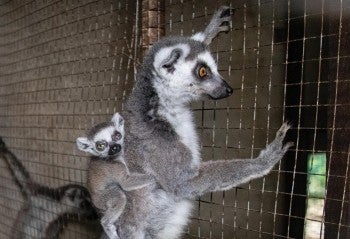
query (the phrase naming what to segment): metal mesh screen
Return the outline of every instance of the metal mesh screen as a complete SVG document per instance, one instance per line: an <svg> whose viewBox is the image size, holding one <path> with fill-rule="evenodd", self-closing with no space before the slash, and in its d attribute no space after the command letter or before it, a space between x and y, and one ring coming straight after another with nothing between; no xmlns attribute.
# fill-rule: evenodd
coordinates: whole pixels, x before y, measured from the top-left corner
<svg viewBox="0 0 350 239"><path fill-rule="evenodd" d="M135 23L135 3L131 1L2 1L0 7L0 65L0 109L1 135L6 143L27 169L35 181L54 188L71 182L85 185L88 158L78 154L75 144L76 137L95 124L109 119L112 113L120 110L127 93L133 85L133 63L129 56L135 45L133 27ZM0 224L1 238L7 238L22 202L18 188L14 184L2 159L1 162L1 190L0 203L1 207ZM91 234L84 229L69 228L64 231L66 238L88 238Z"/></svg>
<svg viewBox="0 0 350 239"><path fill-rule="evenodd" d="M349 48L347 41L349 36L350 4L346 1L307 0L283 1L260 0L238 1L214 1L166 0L164 4L165 26L158 27L168 35L190 35L202 29L218 6L227 5L235 9L232 32L220 35L210 46L219 66L220 73L235 90L233 96L219 101L205 101L193 104L198 130L201 137L203 159L253 158L270 141L283 121L289 120L294 124L288 139L295 142L295 146L267 177L256 180L229 191L208 194L196 201L191 222L183 238L346 238L350 236L349 123ZM85 184L88 159L76 150L75 139L94 124L109 119L112 113L120 111L133 84L135 69L142 53L141 19L142 1L5 1L0 1L0 134L13 153L18 157L35 181L47 186L56 187L70 183ZM6 164L0 159L0 238L9 238L19 209L23 203L19 189L14 183ZM67 226L62 234L62 238L99 238L96 230L81 226L78 222ZM315 175L321 183L319 194L312 194ZM325 170L313 171L317 162Z"/></svg>

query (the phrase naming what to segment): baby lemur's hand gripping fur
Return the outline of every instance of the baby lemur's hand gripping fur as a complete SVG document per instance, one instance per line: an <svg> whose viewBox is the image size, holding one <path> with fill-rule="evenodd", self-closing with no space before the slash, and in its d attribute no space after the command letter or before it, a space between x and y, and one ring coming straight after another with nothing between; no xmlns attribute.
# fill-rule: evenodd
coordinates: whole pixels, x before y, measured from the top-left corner
<svg viewBox="0 0 350 239"><path fill-rule="evenodd" d="M164 238L168 239L180 237L183 228L187 223L190 214L191 204L188 200L208 192L226 190L253 179L266 175L283 156L292 144L283 145L283 140L289 127L286 123L278 131L276 137L255 159L214 160L205 162L201 161L200 145L189 103L205 98L218 100L230 96L233 92L232 88L227 84L219 74L217 65L207 46L221 32L230 30L232 10L227 7L221 7L213 16L210 22L203 32L198 33L191 37L167 37L154 44L147 54L136 76L136 82L132 92L129 97L123 113L126 122L125 151L125 160L130 170L154 176L157 182L158 187L149 190L149 200L153 204L146 204L142 210L147 210L151 216L147 219L148 227L146 231L149 238ZM120 227L119 234L125 236L124 227Z"/></svg>
<svg viewBox="0 0 350 239"><path fill-rule="evenodd" d="M92 155L88 170L88 185L92 196L92 200L95 206L100 209L103 215L101 219L101 223L106 233L110 239L119 239L115 224L124 211L127 201L126 192L140 189L154 183L154 179L150 176L142 174L130 173L126 165L124 158L124 120L119 113L116 113L110 122L106 122L96 125L88 132L87 137L79 137L76 142L79 149Z"/></svg>
<svg viewBox="0 0 350 239"><path fill-rule="evenodd" d="M97 220L97 213L91 202L90 194L86 188L82 186L74 184L68 184L64 186L56 188L50 188L37 183L32 180L29 173L18 159L6 146L3 140L0 137L0 158L3 158L9 167L16 183L20 188L24 198L24 204L21 208L14 223L11 234L11 238L16 239L53 239L58 238L61 231L66 224L70 221L85 220L83 219L93 220Z"/></svg>

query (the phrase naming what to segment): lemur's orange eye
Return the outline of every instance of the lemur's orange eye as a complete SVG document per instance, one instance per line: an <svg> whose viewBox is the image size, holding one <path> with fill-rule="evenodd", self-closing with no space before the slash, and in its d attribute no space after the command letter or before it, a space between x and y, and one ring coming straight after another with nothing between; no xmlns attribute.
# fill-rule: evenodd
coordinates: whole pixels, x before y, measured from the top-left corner
<svg viewBox="0 0 350 239"><path fill-rule="evenodd" d="M198 76L201 78L205 77L206 75L207 77L207 71L205 67L203 66L201 66L198 71Z"/></svg>

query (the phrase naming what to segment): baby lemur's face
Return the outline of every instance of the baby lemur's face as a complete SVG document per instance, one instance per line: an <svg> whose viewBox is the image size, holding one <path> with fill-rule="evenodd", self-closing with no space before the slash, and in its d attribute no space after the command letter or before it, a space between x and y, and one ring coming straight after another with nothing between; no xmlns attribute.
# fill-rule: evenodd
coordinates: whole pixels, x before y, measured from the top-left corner
<svg viewBox="0 0 350 239"><path fill-rule="evenodd" d="M95 126L88 132L87 137L79 137L76 141L78 148L82 151L87 152L95 156L105 158L114 158L123 152L124 132L124 120L120 114L116 113L110 122L106 122L99 124Z"/></svg>

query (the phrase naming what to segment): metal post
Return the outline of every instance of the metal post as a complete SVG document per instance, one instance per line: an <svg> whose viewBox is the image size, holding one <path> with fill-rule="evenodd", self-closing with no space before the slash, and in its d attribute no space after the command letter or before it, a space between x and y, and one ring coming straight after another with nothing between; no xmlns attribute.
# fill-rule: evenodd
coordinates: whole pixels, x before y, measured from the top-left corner
<svg viewBox="0 0 350 239"><path fill-rule="evenodd" d="M158 0L142 0L142 48L143 54L147 50L165 34L165 10L164 1Z"/></svg>

